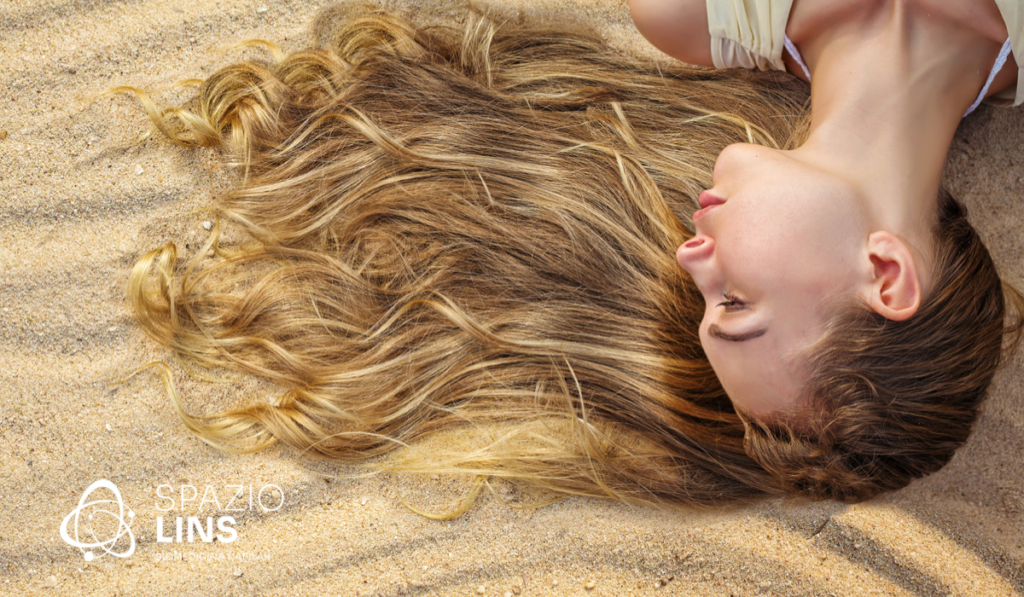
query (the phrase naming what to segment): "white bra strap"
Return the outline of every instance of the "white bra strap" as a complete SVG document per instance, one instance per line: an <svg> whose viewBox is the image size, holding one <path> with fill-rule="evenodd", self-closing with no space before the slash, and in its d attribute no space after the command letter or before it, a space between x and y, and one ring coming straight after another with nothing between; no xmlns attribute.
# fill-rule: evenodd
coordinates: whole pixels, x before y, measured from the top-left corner
<svg viewBox="0 0 1024 597"><path fill-rule="evenodd" d="M788 35L784 35L784 47L801 67L809 82L810 80L810 74L808 68L805 63L795 45L790 39Z"/></svg>
<svg viewBox="0 0 1024 597"><path fill-rule="evenodd" d="M1011 45L1009 37L1003 45L990 74L984 86L976 99L968 109L964 115L965 117L974 111L978 107L985 97L994 79L998 73L1003 67L1011 51Z"/></svg>

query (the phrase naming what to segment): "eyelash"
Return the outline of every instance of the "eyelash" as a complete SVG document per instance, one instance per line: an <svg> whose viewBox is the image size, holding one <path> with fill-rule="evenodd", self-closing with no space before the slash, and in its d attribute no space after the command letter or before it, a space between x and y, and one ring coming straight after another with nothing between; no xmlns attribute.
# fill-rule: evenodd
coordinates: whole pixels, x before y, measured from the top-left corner
<svg viewBox="0 0 1024 597"><path fill-rule="evenodd" d="M716 305L719 307L725 307L727 311L731 311L741 309L747 304L730 293L725 293L723 297L727 300Z"/></svg>

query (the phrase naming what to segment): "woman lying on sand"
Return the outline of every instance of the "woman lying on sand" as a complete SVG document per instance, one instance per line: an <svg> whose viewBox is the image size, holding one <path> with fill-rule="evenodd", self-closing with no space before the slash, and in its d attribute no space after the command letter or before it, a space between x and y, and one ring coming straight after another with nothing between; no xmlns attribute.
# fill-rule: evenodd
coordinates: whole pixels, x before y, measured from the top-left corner
<svg viewBox="0 0 1024 597"><path fill-rule="evenodd" d="M655 44L686 63L720 67L745 66L788 70L813 82L810 133L800 146L790 151L743 144L727 147L716 163L714 184L700 200L704 208L694 218L698 234L679 248L679 263L693 276L710 306L702 324L702 342L733 403L753 414L791 412L807 405L803 392L809 359L789 356L819 352L815 346L840 307L823 297L864 305L878 315L879 329L916 338L927 348L922 331L886 324L908 320L920 311L925 322L943 321L944 317L926 310L943 274L939 258L945 233L937 232L940 178L950 143L962 116L972 111L989 93L1024 100L1024 77L1018 93L1008 30L1024 45L1024 6L1011 0L910 0L906 1L848 0L631 0L636 25ZM894 367L902 360L921 361L922 353L884 358ZM729 309L712 308L726 295ZM956 284L975 286L979 282L965 278Z"/></svg>
<svg viewBox="0 0 1024 597"><path fill-rule="evenodd" d="M130 294L137 320L152 337L194 363L255 374L286 388L279 400L206 416L181 415L191 430L210 443L231 450L255 450L278 440L328 458L359 461L390 452L383 468L517 478L561 492L657 504L719 504L778 494L859 502L941 468L966 439L1001 356L1005 299L993 263L959 204L933 184L930 209L921 182L900 209L873 211L875 196L817 163L797 161L819 133L817 95L808 126L800 83L742 71L657 67L621 55L592 36L468 14L462 28L422 27L374 8L336 9L320 16L312 49L229 66L206 80L191 110L162 110L137 90L157 128L176 143L220 147L241 176L237 188L216 201L220 221L245 233L247 241L220 245L218 224L208 245L181 262L173 244L142 256L131 275ZM883 156L910 146L888 135L876 141ZM865 113L865 134L877 124Z"/></svg>

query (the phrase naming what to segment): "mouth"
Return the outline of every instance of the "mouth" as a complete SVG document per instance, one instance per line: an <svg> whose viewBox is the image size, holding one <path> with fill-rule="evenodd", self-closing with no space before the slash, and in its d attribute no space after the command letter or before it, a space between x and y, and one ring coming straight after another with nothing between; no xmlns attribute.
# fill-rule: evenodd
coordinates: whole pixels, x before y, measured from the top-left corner
<svg viewBox="0 0 1024 597"><path fill-rule="evenodd" d="M706 191L704 191L699 195L698 202L701 207L701 209L693 213L693 221L695 223L713 209L718 206L725 203L725 200Z"/></svg>
<svg viewBox="0 0 1024 597"><path fill-rule="evenodd" d="M698 198L699 205L703 208L711 207L725 203L725 199L712 194L708 191L703 191Z"/></svg>

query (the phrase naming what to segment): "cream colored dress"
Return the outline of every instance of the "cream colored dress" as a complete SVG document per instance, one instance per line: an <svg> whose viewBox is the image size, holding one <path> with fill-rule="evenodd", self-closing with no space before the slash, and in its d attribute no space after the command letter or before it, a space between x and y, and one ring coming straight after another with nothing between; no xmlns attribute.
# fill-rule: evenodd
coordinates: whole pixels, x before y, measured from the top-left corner
<svg viewBox="0 0 1024 597"><path fill-rule="evenodd" d="M711 36L711 54L716 68L757 68L761 70L786 70L783 55L787 40L785 32L793 0L706 0L707 6L709 31ZM995 0L1009 33L1009 43L1018 67L1017 89L1009 88L986 99L987 103L1002 105L1019 105L1024 102L1024 0ZM791 45L791 52L802 65L802 59Z"/></svg>

